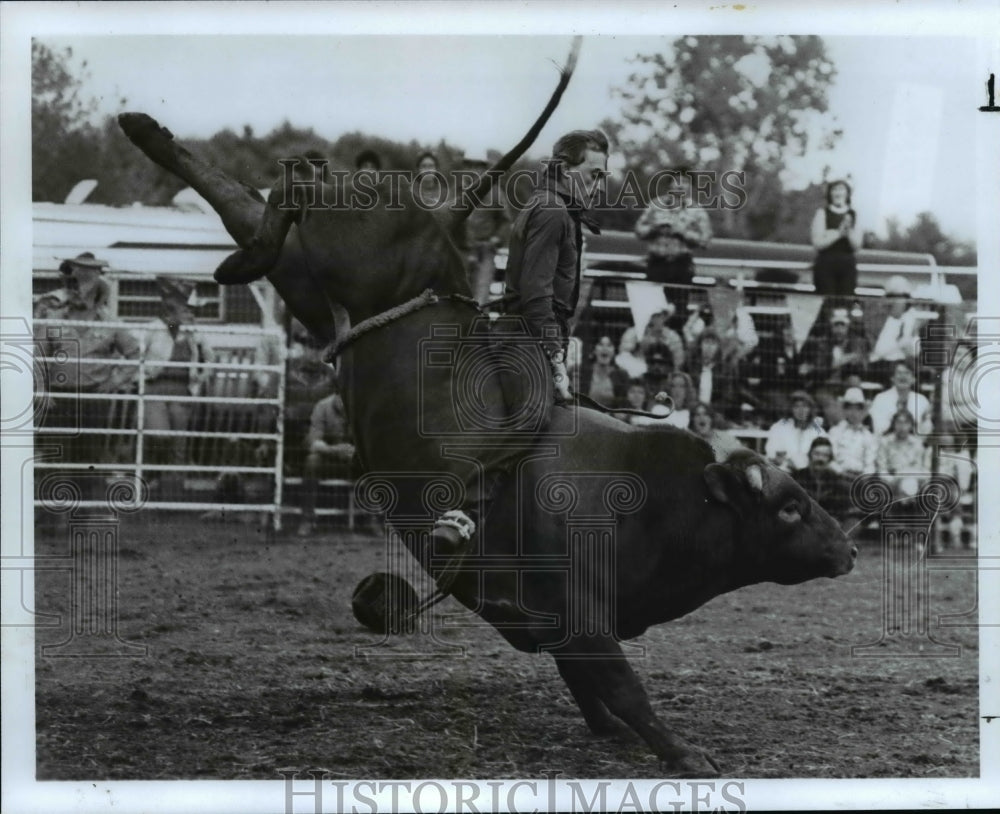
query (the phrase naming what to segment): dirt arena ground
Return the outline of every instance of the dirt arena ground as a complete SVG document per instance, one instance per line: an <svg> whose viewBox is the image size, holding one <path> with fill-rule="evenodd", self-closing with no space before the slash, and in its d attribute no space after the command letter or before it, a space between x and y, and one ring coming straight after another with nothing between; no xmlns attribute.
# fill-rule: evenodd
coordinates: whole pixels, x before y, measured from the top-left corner
<svg viewBox="0 0 1000 814"><path fill-rule="evenodd" d="M40 647L66 641L71 625L69 571L36 574L36 611L63 615L58 625L36 629L37 779L279 779L278 768L326 768L332 778L536 778L554 770L569 778L662 778L664 770L639 738L627 730L608 739L591 736L550 658L516 653L496 632L449 600L435 608L435 637L418 634L384 642L353 620L350 593L364 574L386 568L380 537L331 527L312 539L265 532L246 522L209 523L149 513L123 519L118 534L118 637L147 651L140 657L110 658L42 656ZM978 650L975 571L959 567L928 571L931 638L961 647L958 658L888 656L891 641L872 647L873 658L852 656L851 647L878 642L882 636L884 587L888 584L902 601L915 581L898 572L885 581L879 544L867 543L851 576L790 587L763 584L720 597L684 619L652 630L635 642L645 650L632 659L660 716L681 733L710 752L728 777L785 778L975 777L979 772ZM68 532L60 529L37 533L36 554L55 556L68 553ZM85 635L73 641L97 651L108 647Z"/></svg>

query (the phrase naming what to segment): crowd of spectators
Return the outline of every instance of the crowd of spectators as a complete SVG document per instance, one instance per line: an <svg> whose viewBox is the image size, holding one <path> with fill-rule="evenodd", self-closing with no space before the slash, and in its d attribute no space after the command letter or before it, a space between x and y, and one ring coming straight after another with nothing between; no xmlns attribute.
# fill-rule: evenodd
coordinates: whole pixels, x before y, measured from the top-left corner
<svg viewBox="0 0 1000 814"><path fill-rule="evenodd" d="M628 327L616 337L608 332L578 349L577 390L614 412L625 422L648 429L669 426L687 428L721 448L738 439L759 449L770 462L786 471L845 523L860 519L851 508L850 486L857 477L877 474L891 489L894 501L913 498L931 476L933 450L925 440L933 431L932 388L921 388L912 364L921 319L900 285L893 283L886 320L875 343L869 342L862 322L846 307L821 308L818 321L801 347L797 347L790 321L764 349L747 309L738 309L723 333L710 311L691 305L689 318L682 324L675 321L672 307L652 315L646 325ZM970 452L954 453L954 438L946 456L941 456L937 470L956 469L951 475L967 496L973 468ZM968 533L953 529L949 533L954 540L968 539Z"/></svg>

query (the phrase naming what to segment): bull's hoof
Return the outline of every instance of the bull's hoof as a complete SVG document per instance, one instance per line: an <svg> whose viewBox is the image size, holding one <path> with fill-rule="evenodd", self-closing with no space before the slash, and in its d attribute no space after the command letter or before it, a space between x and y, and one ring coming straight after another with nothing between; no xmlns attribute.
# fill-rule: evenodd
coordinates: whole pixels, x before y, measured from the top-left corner
<svg viewBox="0 0 1000 814"><path fill-rule="evenodd" d="M180 157L191 155L186 150L174 141L174 136L167 128L160 125L156 120L144 113L123 113L118 116L119 126L132 143L157 164L172 172L178 172Z"/></svg>
<svg viewBox="0 0 1000 814"><path fill-rule="evenodd" d="M272 270L277 259L276 255L255 250L238 250L225 259L218 267L214 273L214 279L221 285L248 284L264 277Z"/></svg>
<svg viewBox="0 0 1000 814"><path fill-rule="evenodd" d="M706 778L717 777L721 775L721 769L715 760L702 750L690 745L682 752L675 751L668 757L664 758L665 767L671 772L670 777L685 778Z"/></svg>
<svg viewBox="0 0 1000 814"><path fill-rule="evenodd" d="M158 136L173 141L173 135L167 128L162 126L154 119L148 115L143 113L125 112L118 115L119 125L128 138L136 143L143 142L150 138Z"/></svg>

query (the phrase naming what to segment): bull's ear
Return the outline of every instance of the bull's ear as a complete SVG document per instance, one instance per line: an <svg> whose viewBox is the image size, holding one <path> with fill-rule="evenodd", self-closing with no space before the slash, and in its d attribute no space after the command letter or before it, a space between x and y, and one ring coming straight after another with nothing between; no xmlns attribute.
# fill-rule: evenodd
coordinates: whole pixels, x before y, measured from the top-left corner
<svg viewBox="0 0 1000 814"><path fill-rule="evenodd" d="M743 468L729 464L711 463L706 466L702 473L711 496L720 502L728 504L741 511L746 506L748 497L752 497L754 501L759 501L763 493L763 472L759 464L753 463Z"/></svg>
<svg viewBox="0 0 1000 814"><path fill-rule="evenodd" d="M737 497L742 488L735 471L729 465L717 463L709 463L703 471L703 476L711 496L717 501L737 507L739 506Z"/></svg>

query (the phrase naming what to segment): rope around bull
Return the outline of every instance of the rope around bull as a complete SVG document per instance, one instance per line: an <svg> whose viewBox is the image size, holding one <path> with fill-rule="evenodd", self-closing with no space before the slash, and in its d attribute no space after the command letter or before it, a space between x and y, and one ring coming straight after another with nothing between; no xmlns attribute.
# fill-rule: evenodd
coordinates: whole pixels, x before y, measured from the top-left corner
<svg viewBox="0 0 1000 814"><path fill-rule="evenodd" d="M466 304L484 316L488 313L477 301L468 296L456 293L440 295L430 289L425 289L421 294L401 304L368 318L349 330L347 334L331 343L324 352L323 358L325 362L332 364L343 351L365 334L386 326L408 315L445 300L449 300ZM571 399L578 406L588 408L610 415L625 415L646 417L659 420L668 417L673 411L673 402L667 395L661 392L654 397L657 402L667 407L668 413L658 414L632 408L611 409L583 394L574 392ZM498 300L487 305L501 304L504 300Z"/></svg>

